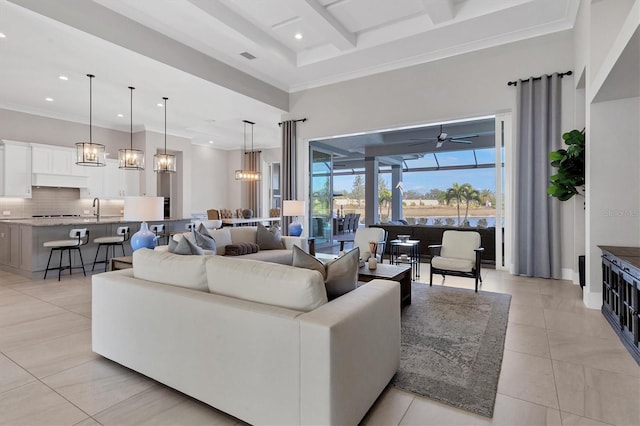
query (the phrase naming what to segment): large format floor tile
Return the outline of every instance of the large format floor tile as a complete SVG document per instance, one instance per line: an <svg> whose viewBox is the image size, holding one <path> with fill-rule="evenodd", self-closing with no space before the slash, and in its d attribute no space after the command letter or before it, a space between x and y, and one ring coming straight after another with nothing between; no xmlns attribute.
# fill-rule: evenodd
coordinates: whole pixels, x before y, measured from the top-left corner
<svg viewBox="0 0 640 426"><path fill-rule="evenodd" d="M582 302L579 288L565 281L545 280L513 276L501 271L484 269L482 290L512 294L504 356L493 420L388 386L361 423L369 425L561 425L582 425L587 426L640 424L637 397L640 392L640 369L598 311L586 308ZM33 280L0 271L0 424L52 424L90 426L102 424L203 424L244 425L243 422L112 362L93 354L90 348L91 278L78 274L63 276L60 283L55 279ZM448 277L435 285L473 289L473 279ZM429 264L422 264L421 282L428 282Z"/></svg>
<svg viewBox="0 0 640 426"><path fill-rule="evenodd" d="M83 412L57 393L53 391L38 381L0 394L0 424L7 425L72 425L86 418L87 414Z"/></svg>
<svg viewBox="0 0 640 426"><path fill-rule="evenodd" d="M93 415L149 388L155 386L155 382L135 372L103 358L87 362L78 366L45 378L42 381L88 414Z"/></svg>
<svg viewBox="0 0 640 426"><path fill-rule="evenodd" d="M80 332L62 336L30 345L26 345L6 352L8 356L36 377L41 378L52 375L100 357L91 350L91 330L85 330Z"/></svg>

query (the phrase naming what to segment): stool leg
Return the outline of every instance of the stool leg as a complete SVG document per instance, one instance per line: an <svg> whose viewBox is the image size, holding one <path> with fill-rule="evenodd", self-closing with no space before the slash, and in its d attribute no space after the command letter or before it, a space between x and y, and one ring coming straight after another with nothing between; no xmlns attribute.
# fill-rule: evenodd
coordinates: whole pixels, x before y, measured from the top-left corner
<svg viewBox="0 0 640 426"><path fill-rule="evenodd" d="M46 281L46 277L49 269L50 262L52 255L54 249L52 248L50 251L50 253L47 265L45 272L44 280L45 279Z"/></svg>
<svg viewBox="0 0 640 426"><path fill-rule="evenodd" d="M83 270L83 274L86 278L86 272L84 266L83 260L80 247L77 247L77 248L79 255L81 263L81 265Z"/></svg>
<svg viewBox="0 0 640 426"><path fill-rule="evenodd" d="M72 275L72 265L71 248L67 249L68 254L69 264L70 275Z"/></svg>
<svg viewBox="0 0 640 426"><path fill-rule="evenodd" d="M64 249L61 249L60 252L60 257L58 271L59 272L58 277L58 281L60 281L61 272L62 268L62 260L64 252Z"/></svg>
<svg viewBox="0 0 640 426"><path fill-rule="evenodd" d="M101 245L103 244L99 243L97 249L93 264L92 269L92 273L94 270L95 266L98 256L100 249L103 246Z"/></svg>

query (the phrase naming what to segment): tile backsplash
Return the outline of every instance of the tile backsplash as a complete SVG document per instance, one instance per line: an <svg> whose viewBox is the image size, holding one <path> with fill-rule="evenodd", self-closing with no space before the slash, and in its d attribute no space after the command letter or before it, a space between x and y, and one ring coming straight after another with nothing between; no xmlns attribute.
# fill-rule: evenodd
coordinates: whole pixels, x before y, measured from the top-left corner
<svg viewBox="0 0 640 426"><path fill-rule="evenodd" d="M4 198L0 198L0 218L26 218L36 215L90 215L94 212L92 206L93 200L80 198L80 189L73 188L32 187L32 199ZM105 200L101 199L101 215L121 215L124 204L124 200ZM11 215L3 215L5 211L9 211Z"/></svg>

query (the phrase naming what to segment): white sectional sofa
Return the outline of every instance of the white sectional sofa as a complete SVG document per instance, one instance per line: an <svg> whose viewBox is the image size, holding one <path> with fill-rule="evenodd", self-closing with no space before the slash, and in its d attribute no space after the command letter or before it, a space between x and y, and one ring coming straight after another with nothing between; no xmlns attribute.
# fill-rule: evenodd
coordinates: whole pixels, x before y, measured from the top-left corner
<svg viewBox="0 0 640 426"><path fill-rule="evenodd" d="M400 291L398 282L374 280L328 303L320 272L271 263L220 256L181 256L163 252L141 249L133 254L133 269L105 273L93 276L92 319L92 343L94 352L143 374L252 424L355 425L360 421L391 379L399 366L400 348Z"/></svg>
<svg viewBox="0 0 640 426"><path fill-rule="evenodd" d="M291 265L292 261L292 247L296 245L308 252L308 243L306 238L287 236L282 236L281 240L283 244L283 249L260 250L256 253L246 254L237 257L244 259L250 259L282 264ZM243 226L241 227L226 227L218 229L208 229L209 233L213 236L216 241L217 255L225 255L225 248L227 244L252 243L256 243L257 226ZM188 232L176 234L172 237L177 241L185 236L192 239L192 234ZM159 251L168 251L168 246L166 245L155 247ZM205 250L205 254L213 254L210 250Z"/></svg>

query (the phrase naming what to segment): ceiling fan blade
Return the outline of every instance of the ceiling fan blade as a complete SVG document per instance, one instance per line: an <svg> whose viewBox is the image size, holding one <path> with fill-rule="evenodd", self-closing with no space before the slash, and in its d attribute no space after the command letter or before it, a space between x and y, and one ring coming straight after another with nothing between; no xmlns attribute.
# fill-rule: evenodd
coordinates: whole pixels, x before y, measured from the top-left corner
<svg viewBox="0 0 640 426"><path fill-rule="evenodd" d="M472 144L472 141L463 140L455 139L450 139L450 142L457 143L468 144Z"/></svg>
<svg viewBox="0 0 640 426"><path fill-rule="evenodd" d="M437 148L443 147L442 146L444 142L442 141L438 141L436 145L436 149Z"/></svg>
<svg viewBox="0 0 640 426"><path fill-rule="evenodd" d="M476 138L480 136L477 134L467 134L465 135L459 135L451 136L452 139L465 139Z"/></svg>

